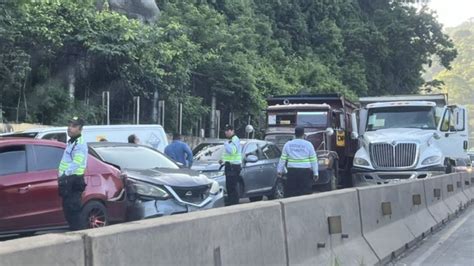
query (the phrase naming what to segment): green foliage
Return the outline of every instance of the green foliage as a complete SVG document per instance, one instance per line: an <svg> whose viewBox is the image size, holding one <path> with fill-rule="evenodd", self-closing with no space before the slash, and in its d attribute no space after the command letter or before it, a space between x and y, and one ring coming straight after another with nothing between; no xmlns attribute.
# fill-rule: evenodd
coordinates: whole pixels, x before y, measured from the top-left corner
<svg viewBox="0 0 474 266"><path fill-rule="evenodd" d="M417 11L396 1L309 1L287 0L272 1L194 0L157 0L162 16L155 24L144 24L104 8L100 11L96 9L96 1L55 0L51 1L23 1L1 4L0 15L0 104L9 119L20 113L20 119L49 124L63 123L73 113L83 114L91 124L102 122L103 110L91 106L100 106L102 91L111 91L112 122L132 122L132 96L142 96L141 122L152 122L153 93L159 92L160 98L166 100L167 130L176 130L176 107L178 102L184 103L184 131L189 132L199 119L209 114L211 95L216 96L223 123L227 123L229 112L234 112L237 128L242 131L250 114L256 124L265 106L265 97L277 94L339 92L355 100L359 96L416 92L422 81L420 75L423 64L429 63L432 55L437 55L446 68L457 54L452 44L429 10ZM69 99L68 88L74 84L74 102Z"/></svg>
<svg viewBox="0 0 474 266"><path fill-rule="evenodd" d="M448 29L447 33L453 40L456 48L459 52L459 56L451 63L451 69L442 70L434 75L434 81L430 81L440 84L437 88L432 91L437 92L444 92L448 93L450 103L464 105L468 108L469 116L470 120L469 121L471 141L474 140L474 59L474 21L471 20L453 28Z"/></svg>

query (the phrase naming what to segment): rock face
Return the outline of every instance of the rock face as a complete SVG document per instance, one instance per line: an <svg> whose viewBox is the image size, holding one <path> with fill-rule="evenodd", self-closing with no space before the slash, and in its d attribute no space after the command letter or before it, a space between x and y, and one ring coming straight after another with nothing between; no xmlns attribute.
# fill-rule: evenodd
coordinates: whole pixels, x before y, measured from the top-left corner
<svg viewBox="0 0 474 266"><path fill-rule="evenodd" d="M156 21L159 17L160 11L155 1L156 0L108 0L108 3L111 10L122 13L126 15L130 18L138 19L144 22L152 22ZM102 7L104 0L98 2L98 8Z"/></svg>

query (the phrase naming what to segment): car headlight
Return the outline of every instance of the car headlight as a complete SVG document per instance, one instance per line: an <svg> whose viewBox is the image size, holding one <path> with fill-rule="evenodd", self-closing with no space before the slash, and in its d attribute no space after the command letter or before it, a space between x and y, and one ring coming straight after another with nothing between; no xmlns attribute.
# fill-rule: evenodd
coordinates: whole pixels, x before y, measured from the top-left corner
<svg viewBox="0 0 474 266"><path fill-rule="evenodd" d="M439 162L441 158L440 156L434 155L436 156L431 156L427 158L424 161L423 159L422 165L429 165L434 164Z"/></svg>
<svg viewBox="0 0 474 266"><path fill-rule="evenodd" d="M213 181L210 189L209 193L214 195L219 193L220 191L220 187L218 183L219 182Z"/></svg>
<svg viewBox="0 0 474 266"><path fill-rule="evenodd" d="M136 193L140 195L141 196L153 198L162 199L166 199L170 198L170 194L163 188L144 183L140 183L136 182L134 184L136 191Z"/></svg>
<svg viewBox="0 0 474 266"><path fill-rule="evenodd" d="M224 171L211 171L209 172L202 172L202 174L203 174L207 177L211 179L214 179L218 177L223 176L225 175Z"/></svg>
<svg viewBox="0 0 474 266"><path fill-rule="evenodd" d="M318 164L321 165L328 166L330 164L330 160L327 158L320 158L322 159L318 159Z"/></svg>
<svg viewBox="0 0 474 266"><path fill-rule="evenodd" d="M362 158L358 157L357 157L355 158L354 159L354 165L366 166L370 166L369 162L366 160Z"/></svg>

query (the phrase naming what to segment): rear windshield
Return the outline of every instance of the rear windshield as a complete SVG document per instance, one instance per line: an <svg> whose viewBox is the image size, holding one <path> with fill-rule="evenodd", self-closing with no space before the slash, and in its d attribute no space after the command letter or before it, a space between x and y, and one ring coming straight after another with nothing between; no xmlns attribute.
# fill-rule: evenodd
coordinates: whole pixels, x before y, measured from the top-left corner
<svg viewBox="0 0 474 266"><path fill-rule="evenodd" d="M13 133L3 134L0 136L5 137L14 137L31 138L35 138L37 136L38 132L31 132L27 133Z"/></svg>

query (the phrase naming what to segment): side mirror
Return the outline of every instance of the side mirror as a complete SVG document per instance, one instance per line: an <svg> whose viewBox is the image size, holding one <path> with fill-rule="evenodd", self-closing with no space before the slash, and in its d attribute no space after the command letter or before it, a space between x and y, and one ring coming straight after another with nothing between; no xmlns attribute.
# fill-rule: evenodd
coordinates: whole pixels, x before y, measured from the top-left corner
<svg viewBox="0 0 474 266"><path fill-rule="evenodd" d="M328 127L325 132L327 132L325 133L329 136L331 136L335 133L334 132L333 128Z"/></svg>
<svg viewBox="0 0 474 266"><path fill-rule="evenodd" d="M357 140L359 136L357 132L351 132L351 138L355 140L356 138Z"/></svg>
<svg viewBox="0 0 474 266"><path fill-rule="evenodd" d="M464 109L460 108L456 108L455 110L454 108L454 113L455 124L454 128L456 131L460 131L464 130L464 124L465 120Z"/></svg>
<svg viewBox="0 0 474 266"><path fill-rule="evenodd" d="M258 161L258 157L254 155L247 155L245 159L245 162L252 163L254 163Z"/></svg>
<svg viewBox="0 0 474 266"><path fill-rule="evenodd" d="M359 136L358 131L357 118L356 113L352 113L351 116L351 121L352 129L351 138L354 139L358 139Z"/></svg>

